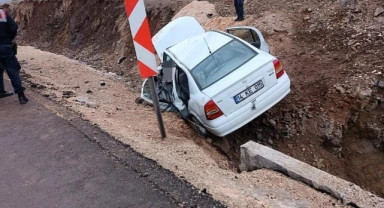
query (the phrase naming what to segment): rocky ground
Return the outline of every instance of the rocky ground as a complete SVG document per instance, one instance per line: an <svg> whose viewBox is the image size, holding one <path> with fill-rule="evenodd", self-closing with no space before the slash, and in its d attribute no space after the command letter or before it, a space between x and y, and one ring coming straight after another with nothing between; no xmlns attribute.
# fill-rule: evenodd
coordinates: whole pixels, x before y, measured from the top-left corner
<svg viewBox="0 0 384 208"><path fill-rule="evenodd" d="M243 24L258 27L264 34L271 48L271 53L279 58L292 81L292 93L283 101L262 116L241 129L222 139L212 138L203 143L207 146L212 143L228 157L229 161L227 167L235 170L239 159L239 146L249 140L260 142L326 171L353 182L384 197L384 152L384 114L383 110L384 88L384 61L383 56L384 40L383 35L384 21L383 2L379 0L349 0L327 1L307 0L303 1L287 0L267 0L254 1L248 0L245 6L247 16L245 22L233 24L234 12L232 0L210 1L212 6L205 5L200 8L195 4L196 11L189 15L199 16L207 29L225 29L226 26ZM14 12L21 27L20 43L36 46L42 49L62 54L88 63L101 71L109 71L126 78L125 84L136 94L129 95L132 100L136 97L141 84L135 65L135 58L123 5L119 2L89 0L85 3L75 0L39 2L28 0L21 3ZM190 1L146 1L152 32L156 32ZM191 132L187 126L180 124L175 132L179 132L179 128L186 132ZM192 133L182 133L183 137L188 136L194 137ZM173 122L180 122L176 116L172 116ZM113 112L102 117L108 119ZM194 139L196 143L201 143L201 139ZM126 60L119 64L119 60Z"/></svg>

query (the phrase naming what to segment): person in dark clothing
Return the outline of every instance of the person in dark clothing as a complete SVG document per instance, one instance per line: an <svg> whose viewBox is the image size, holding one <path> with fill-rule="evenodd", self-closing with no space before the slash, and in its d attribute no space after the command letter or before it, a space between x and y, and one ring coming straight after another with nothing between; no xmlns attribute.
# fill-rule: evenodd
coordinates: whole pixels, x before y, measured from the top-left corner
<svg viewBox="0 0 384 208"><path fill-rule="evenodd" d="M237 20L236 18L235 21L243 21L244 19L244 0L234 0L234 4L237 16Z"/></svg>
<svg viewBox="0 0 384 208"><path fill-rule="evenodd" d="M25 96L24 91L25 90L22 85L20 74L21 67L16 57L17 50L15 46L14 40L17 34L18 27L16 23L11 16L9 16L5 10L0 6L0 98L3 97L9 96L11 93L4 91L4 84L3 75L5 70L11 81L15 94L18 94L18 97L20 104L24 104L28 102L28 98Z"/></svg>

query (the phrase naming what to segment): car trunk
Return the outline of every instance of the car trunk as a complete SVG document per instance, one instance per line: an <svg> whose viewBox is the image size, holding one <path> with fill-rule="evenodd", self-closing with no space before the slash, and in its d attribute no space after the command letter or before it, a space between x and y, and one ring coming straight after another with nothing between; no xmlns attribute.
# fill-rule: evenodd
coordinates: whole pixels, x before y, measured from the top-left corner
<svg viewBox="0 0 384 208"><path fill-rule="evenodd" d="M274 57L264 53L261 53L225 77L202 91L213 100L226 116L240 108L252 102L256 105L262 101L256 98L275 85L277 81L273 61Z"/></svg>

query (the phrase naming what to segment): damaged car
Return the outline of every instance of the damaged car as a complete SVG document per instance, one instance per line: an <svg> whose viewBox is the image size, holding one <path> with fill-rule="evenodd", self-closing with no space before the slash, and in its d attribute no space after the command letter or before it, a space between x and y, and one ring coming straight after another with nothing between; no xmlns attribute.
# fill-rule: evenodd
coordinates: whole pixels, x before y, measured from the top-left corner
<svg viewBox="0 0 384 208"><path fill-rule="evenodd" d="M256 118L276 104L290 93L290 79L279 60L269 53L269 47L260 31L256 28L243 26L227 28L226 32L220 31L206 31L195 18L186 16L175 19L160 30L152 39L153 44L161 63L158 68L159 73L155 78L155 84L159 98L160 106L163 111L172 111L180 113L181 117L190 123L203 135L211 134L222 137L240 128ZM144 80L140 97L147 102L152 103L150 88L148 82Z"/></svg>

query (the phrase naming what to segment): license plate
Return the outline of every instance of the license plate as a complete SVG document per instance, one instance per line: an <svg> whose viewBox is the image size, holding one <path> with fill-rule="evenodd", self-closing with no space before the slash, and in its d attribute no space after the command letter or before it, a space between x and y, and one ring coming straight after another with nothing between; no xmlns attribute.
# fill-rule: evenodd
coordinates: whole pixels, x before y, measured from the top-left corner
<svg viewBox="0 0 384 208"><path fill-rule="evenodd" d="M236 103L237 104L241 102L254 94L263 88L264 88L264 84L262 80L260 80L245 90L235 96L234 95L234 99Z"/></svg>

